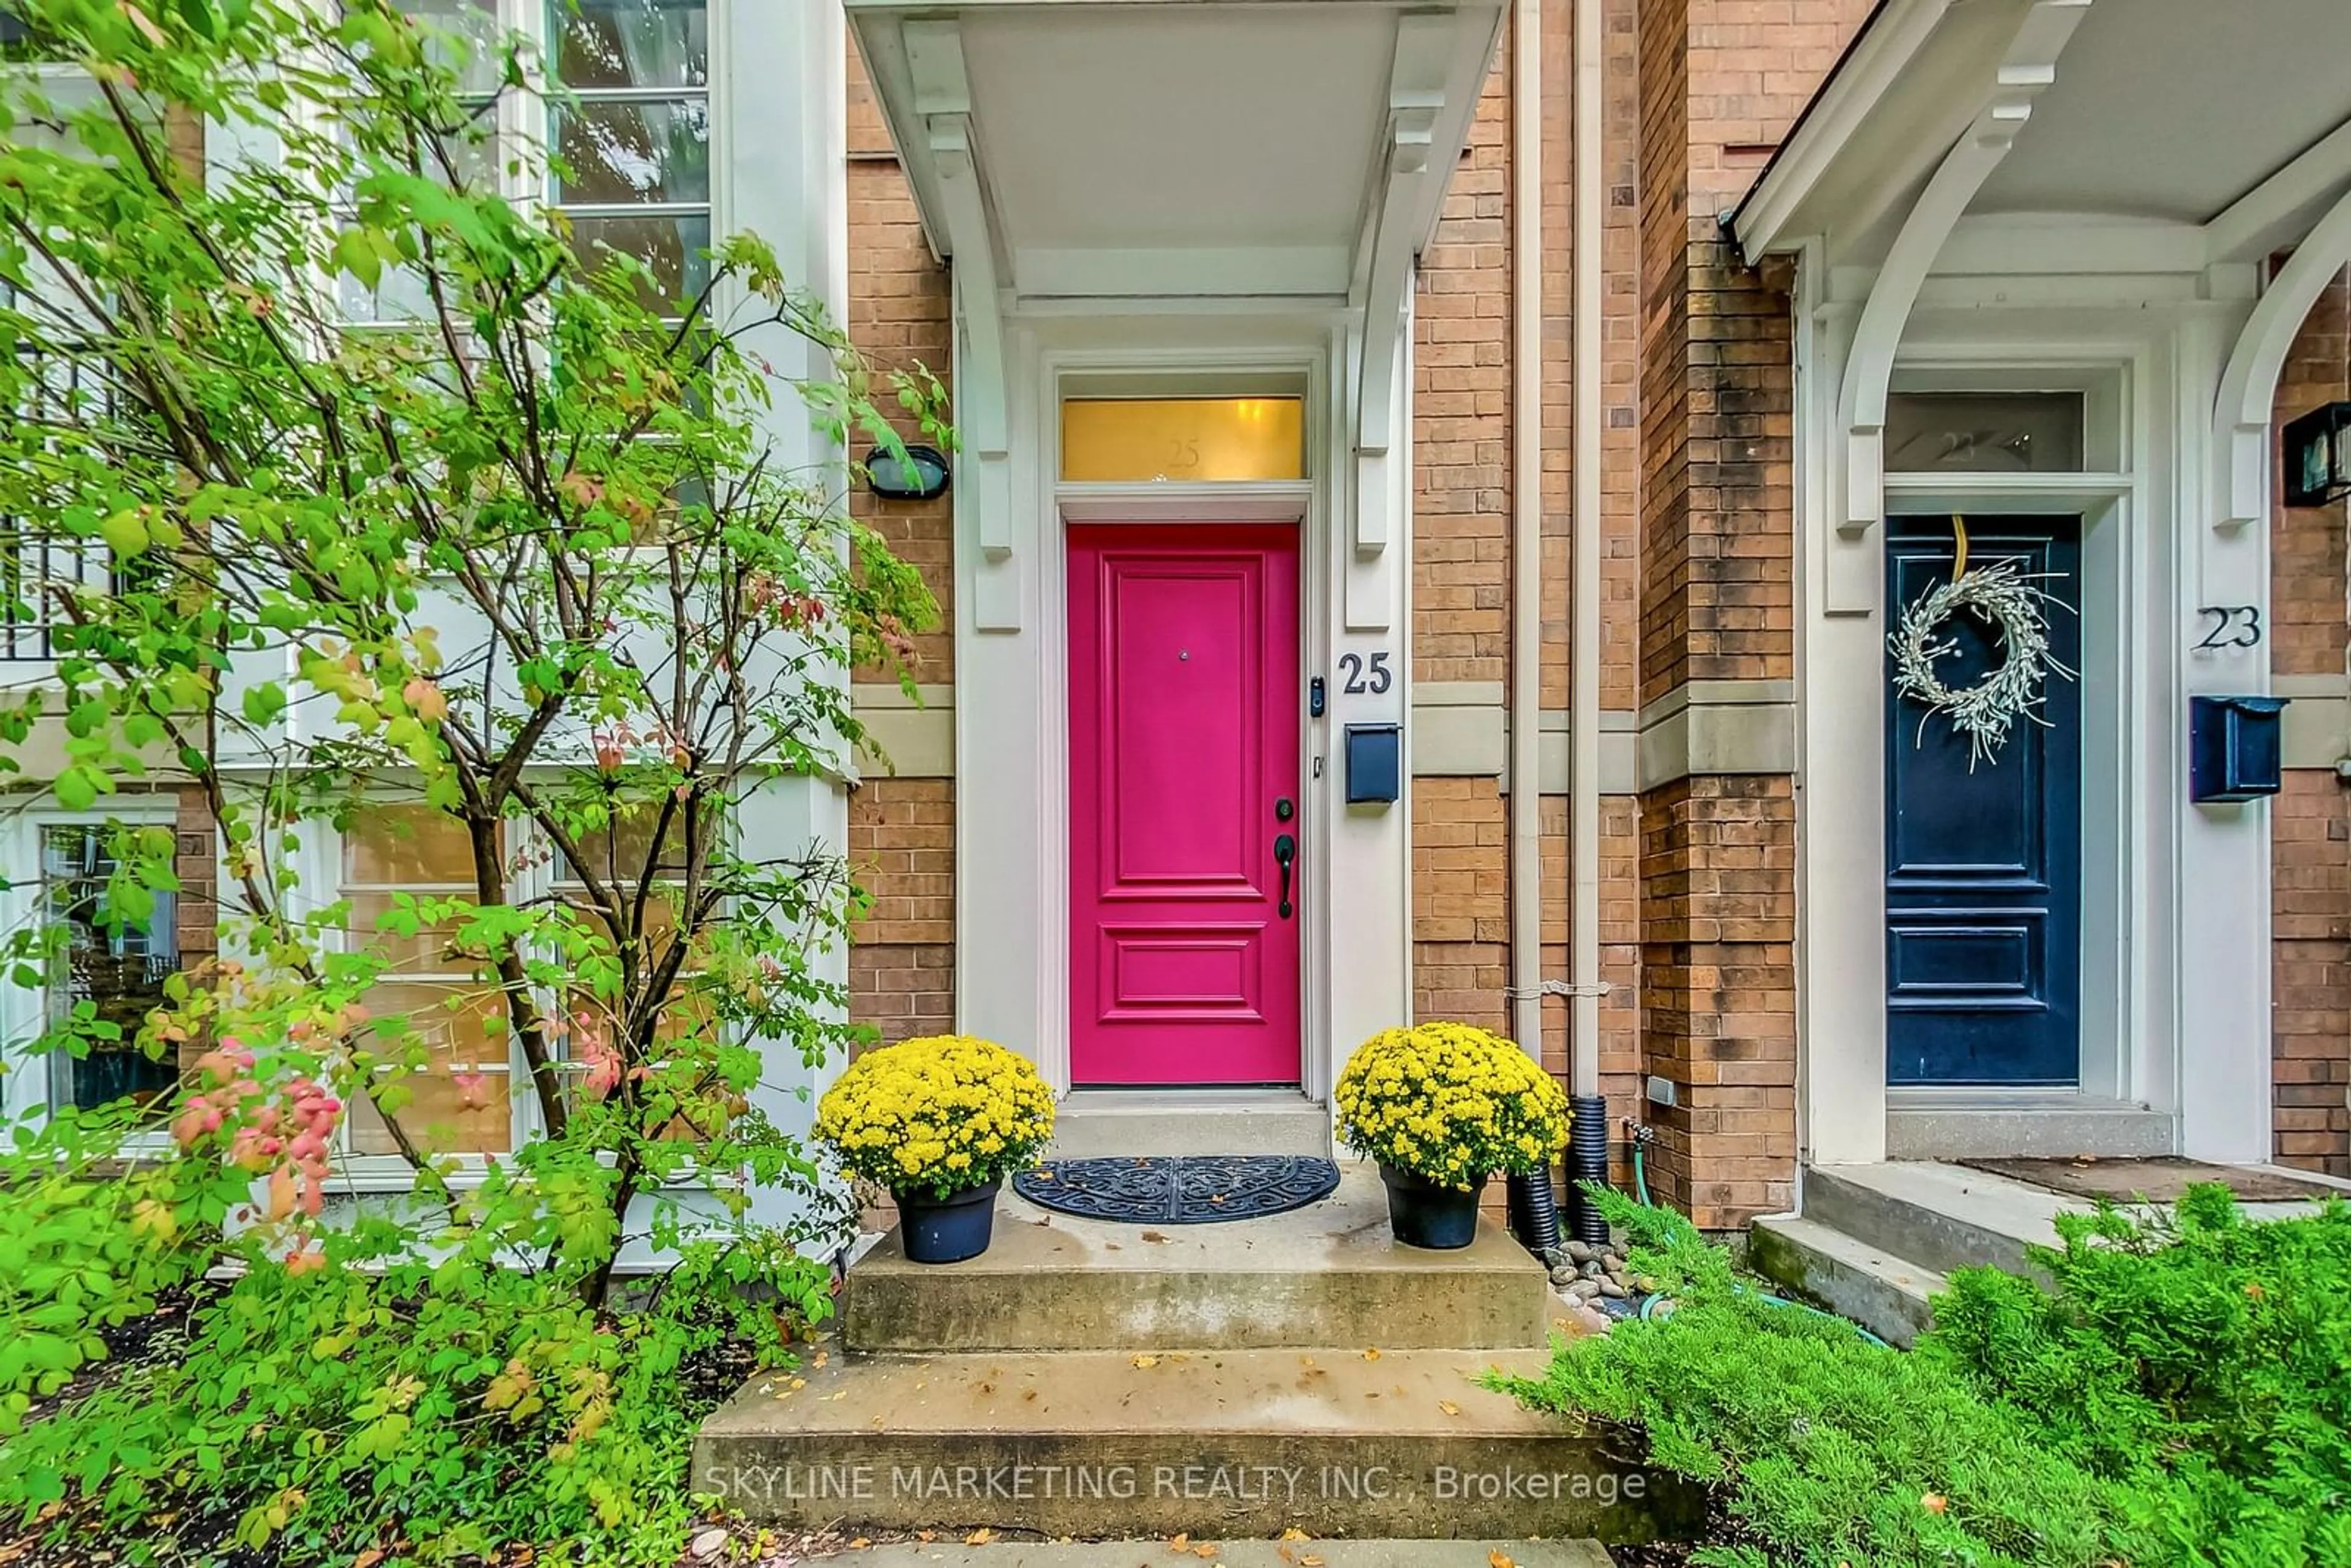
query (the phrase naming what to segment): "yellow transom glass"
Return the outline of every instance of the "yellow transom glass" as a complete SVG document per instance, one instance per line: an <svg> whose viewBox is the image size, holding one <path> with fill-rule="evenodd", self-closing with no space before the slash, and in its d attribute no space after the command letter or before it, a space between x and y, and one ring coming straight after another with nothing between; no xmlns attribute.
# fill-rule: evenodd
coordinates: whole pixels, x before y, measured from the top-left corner
<svg viewBox="0 0 2351 1568"><path fill-rule="evenodd" d="M1295 397L1193 397L1164 399L1100 398L1065 400L1061 413L1061 477L1073 482L1234 481L1291 480L1304 477L1302 400Z"/></svg>

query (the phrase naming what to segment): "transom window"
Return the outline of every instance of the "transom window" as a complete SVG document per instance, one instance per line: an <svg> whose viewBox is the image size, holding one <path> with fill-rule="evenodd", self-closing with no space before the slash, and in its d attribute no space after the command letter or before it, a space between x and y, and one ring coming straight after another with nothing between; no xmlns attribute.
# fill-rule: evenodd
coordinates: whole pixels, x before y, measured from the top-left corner
<svg viewBox="0 0 2351 1568"><path fill-rule="evenodd" d="M2085 398L2074 392L2008 393L1917 392L1894 393L1889 400L1885 436L1886 467L1894 473L2079 473L2085 470Z"/></svg>
<svg viewBox="0 0 2351 1568"><path fill-rule="evenodd" d="M1068 398L1061 408L1061 478L1072 482L1290 481L1305 477L1302 398L1270 397Z"/></svg>

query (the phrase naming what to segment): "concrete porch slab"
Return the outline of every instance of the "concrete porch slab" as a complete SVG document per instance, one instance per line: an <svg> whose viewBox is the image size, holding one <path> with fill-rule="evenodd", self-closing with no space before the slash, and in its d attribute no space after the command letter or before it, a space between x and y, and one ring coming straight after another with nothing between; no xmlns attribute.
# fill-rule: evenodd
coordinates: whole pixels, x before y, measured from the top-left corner
<svg viewBox="0 0 2351 1568"><path fill-rule="evenodd" d="M1229 1568L1295 1568L1307 1556L1318 1558L1326 1568L1491 1568L1498 1558L1519 1568L1611 1568L1606 1550L1592 1540L1534 1542L1523 1540L1461 1541L1311 1539L1294 1542L1240 1541L1216 1542L1212 1557L1188 1561ZM1079 1543L901 1544L870 1549L857 1554L862 1568L1168 1568L1178 1562L1163 1538L1145 1541Z"/></svg>
<svg viewBox="0 0 2351 1568"><path fill-rule="evenodd" d="M1019 1530L1057 1536L1190 1533L1195 1539L1273 1538L1288 1528L1349 1537L1592 1537L1613 1542L1687 1538L1704 1522L1701 1491L1646 1465L1628 1435L1534 1413L1477 1383L1491 1366L1534 1374L1548 1364L1546 1352L1400 1351L1335 1347L1318 1351L884 1356L834 1354L796 1374L758 1376L705 1423L695 1442L692 1485L760 1521L881 1529Z"/></svg>
<svg viewBox="0 0 2351 1568"><path fill-rule="evenodd" d="M849 1273L843 1338L852 1350L905 1353L1076 1350L1230 1350L1323 1345L1468 1349L1541 1347L1549 1331L1544 1270L1489 1218L1470 1248L1444 1253L1400 1246L1390 1233L1384 1191L1368 1162L1343 1161L1339 1189L1321 1203L1270 1218L1205 1225L1129 1225L1046 1211L1008 1192L998 1201L993 1245L978 1258L949 1266L909 1262L894 1231L861 1258Z"/></svg>

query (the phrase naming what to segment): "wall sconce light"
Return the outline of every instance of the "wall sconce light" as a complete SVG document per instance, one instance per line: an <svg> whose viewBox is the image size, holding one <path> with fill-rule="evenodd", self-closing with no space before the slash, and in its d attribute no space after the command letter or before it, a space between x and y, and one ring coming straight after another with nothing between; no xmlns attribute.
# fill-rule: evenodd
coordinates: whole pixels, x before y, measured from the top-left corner
<svg viewBox="0 0 2351 1568"><path fill-rule="evenodd" d="M893 500L930 500L944 493L950 485L950 469L946 456L936 449L927 445L906 445L904 457L878 446L869 451L863 462L871 488L878 497Z"/></svg>
<svg viewBox="0 0 2351 1568"><path fill-rule="evenodd" d="M2298 507L2325 506L2351 493L2351 402L2332 402L2288 423L2283 430L2286 505Z"/></svg>

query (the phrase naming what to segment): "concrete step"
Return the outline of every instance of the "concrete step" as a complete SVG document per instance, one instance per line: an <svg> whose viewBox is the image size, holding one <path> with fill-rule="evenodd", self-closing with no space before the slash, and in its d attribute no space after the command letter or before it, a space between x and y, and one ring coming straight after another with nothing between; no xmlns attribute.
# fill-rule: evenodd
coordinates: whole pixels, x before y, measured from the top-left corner
<svg viewBox="0 0 2351 1568"><path fill-rule="evenodd" d="M2030 1244L2056 1245L2053 1218L2064 1204L2056 1196L2015 1181L1959 1166L1928 1163L1891 1162L1878 1165L1808 1166L1803 1178L1802 1216L1865 1245L1941 1273L1984 1265L2019 1273L2031 1273L2026 1249Z"/></svg>
<svg viewBox="0 0 2351 1568"><path fill-rule="evenodd" d="M1927 1089L1896 1089L1888 1092L1886 1115L1887 1157L1896 1162L2088 1155L2103 1158L2143 1157L2173 1154L2177 1149L2178 1125L2174 1116L2136 1103L2057 1092Z"/></svg>
<svg viewBox="0 0 2351 1568"><path fill-rule="evenodd" d="M999 1202L991 1248L978 1258L950 1266L910 1263L894 1230L849 1270L843 1338L852 1350L911 1354L1080 1350L1233 1350L1332 1345L1406 1349L1540 1348L1547 1343L1550 1305L1544 1270L1489 1218L1470 1248L1443 1253L1399 1246L1390 1233L1384 1189L1369 1165L1349 1160L1332 1198L1280 1216L1209 1225L1143 1225L1084 1219L1045 1210L1008 1193Z"/></svg>
<svg viewBox="0 0 2351 1568"><path fill-rule="evenodd" d="M1068 1543L993 1542L985 1544L910 1543L871 1548L856 1553L858 1568L1172 1568L1185 1561L1219 1568L1293 1568L1311 1558L1327 1568L1493 1568L1498 1562L1517 1568L1610 1568L1611 1560L1604 1547L1590 1540L1531 1542L1520 1538L1489 1541L1366 1540L1238 1541L1197 1543L1214 1547L1209 1557L1177 1558L1164 1538L1145 1540Z"/></svg>
<svg viewBox="0 0 2351 1568"><path fill-rule="evenodd" d="M1792 1216L1759 1218L1750 1228L1748 1264L1794 1295L1861 1324L1889 1343L1907 1349L1932 1324L1931 1297L1948 1287L1942 1275L1813 1220Z"/></svg>
<svg viewBox="0 0 2351 1568"><path fill-rule="evenodd" d="M1644 1465L1637 1437L1529 1411L1476 1382L1491 1366L1531 1374L1547 1364L1546 1352L1405 1351L1389 1354L1344 1345L1316 1351L899 1356L830 1354L796 1375L758 1376L705 1424L695 1445L692 1485L763 1523L869 1529L1018 1530L1052 1536L1274 1537L1293 1527L1316 1536L1593 1537L1610 1543L1687 1539L1704 1523L1699 1489Z"/></svg>
<svg viewBox="0 0 2351 1568"><path fill-rule="evenodd" d="M1168 1091L1077 1090L1066 1096L1057 1109L1055 1135L1049 1158L1087 1158L1134 1155L1276 1154L1330 1156L1333 1149L1329 1109L1293 1090L1228 1090Z"/></svg>

